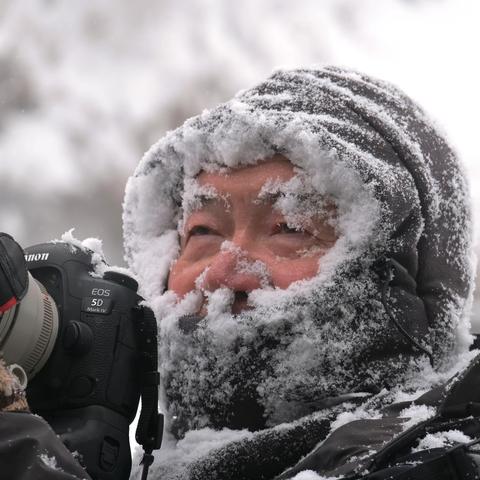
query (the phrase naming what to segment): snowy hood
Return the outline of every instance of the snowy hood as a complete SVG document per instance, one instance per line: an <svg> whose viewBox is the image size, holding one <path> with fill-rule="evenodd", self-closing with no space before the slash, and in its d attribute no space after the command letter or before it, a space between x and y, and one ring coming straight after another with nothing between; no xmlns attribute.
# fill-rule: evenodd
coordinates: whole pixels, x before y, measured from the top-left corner
<svg viewBox="0 0 480 480"><path fill-rule="evenodd" d="M127 184L123 215L126 258L129 265L140 278L144 294L149 300L163 292L171 262L178 253L177 225L181 217L180 207L185 176L193 177L208 165L215 164L232 167L255 162L279 152L287 156L294 165L328 176L337 182L332 187L335 195L349 194L348 188L338 184L338 178L332 170L347 170L361 179L369 193L379 202L381 219L377 224L384 232L375 248L375 257L388 256L398 261L415 281L418 296L425 304L429 327L439 331L435 342L450 350L460 330L465 332L462 317L471 295L472 283L471 234L466 183L454 153L426 116L408 97L391 85L357 73L337 68L327 67L322 69L277 71L266 81L251 89L241 92L232 100L187 121L178 129L170 132L148 151Z"/></svg>
<svg viewBox="0 0 480 480"><path fill-rule="evenodd" d="M230 101L189 120L163 138L148 151L127 184L124 211L124 234L127 263L139 277L142 293L154 310L160 325L160 359L166 399L172 418L180 418L179 435L192 428L209 427L258 428L238 422L233 412L245 395L256 396L268 426L296 419L343 395L378 391L404 382L406 372L419 371L423 349L432 353L437 368L468 348L470 337L465 312L471 300L472 282L471 236L466 182L454 153L422 111L408 97L390 85L351 71L328 67L323 69L276 71L267 81L240 93ZM182 219L186 188L199 172L253 164L280 152L304 173L312 189L335 200L339 212L337 245L327 255L316 278L279 292L258 290L252 293L256 315L249 313L235 319L225 316L205 325L192 336L186 336L178 329L180 314L169 292L164 293L169 269L179 252L178 226ZM405 333L416 340L417 346L407 341ZM393 263L395 270L381 270Z"/></svg>

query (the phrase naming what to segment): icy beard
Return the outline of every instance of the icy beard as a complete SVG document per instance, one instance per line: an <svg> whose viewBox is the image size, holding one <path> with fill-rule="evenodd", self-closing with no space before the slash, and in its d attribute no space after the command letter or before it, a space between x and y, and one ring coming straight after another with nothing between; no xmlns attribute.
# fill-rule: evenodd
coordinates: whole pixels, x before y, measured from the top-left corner
<svg viewBox="0 0 480 480"><path fill-rule="evenodd" d="M229 313L232 291L218 290L212 294L208 315L192 325L183 315L190 309L194 309L198 299L194 291L175 307L170 303L170 314L161 313L160 355L162 381L173 433L179 438L188 430L206 427L256 430L296 419L324 407L338 396L358 392L376 392L399 383L415 364L412 352L389 322L380 299L380 291L376 275L360 260L345 266L339 266L329 279L319 282L317 278L294 284L286 290L257 290L251 293L251 301L256 307L236 315Z"/></svg>

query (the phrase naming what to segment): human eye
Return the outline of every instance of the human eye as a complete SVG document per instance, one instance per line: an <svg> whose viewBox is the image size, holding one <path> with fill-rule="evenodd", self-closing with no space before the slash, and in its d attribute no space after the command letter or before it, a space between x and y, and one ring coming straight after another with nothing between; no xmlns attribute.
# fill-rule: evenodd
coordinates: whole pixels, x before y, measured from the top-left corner
<svg viewBox="0 0 480 480"><path fill-rule="evenodd" d="M204 225L195 225L189 229L188 234L189 237L196 236L198 236L213 235L217 233L215 230L208 226Z"/></svg>
<svg viewBox="0 0 480 480"><path fill-rule="evenodd" d="M195 223L185 229L185 233L181 240L181 250L183 255L199 255L204 256L212 248L216 250L222 238L218 230L207 224L199 223Z"/></svg>
<svg viewBox="0 0 480 480"><path fill-rule="evenodd" d="M206 241L209 244L216 243L222 237L219 231L213 227L206 224L194 224L194 225L186 229L182 244L185 246L190 245L205 245Z"/></svg>

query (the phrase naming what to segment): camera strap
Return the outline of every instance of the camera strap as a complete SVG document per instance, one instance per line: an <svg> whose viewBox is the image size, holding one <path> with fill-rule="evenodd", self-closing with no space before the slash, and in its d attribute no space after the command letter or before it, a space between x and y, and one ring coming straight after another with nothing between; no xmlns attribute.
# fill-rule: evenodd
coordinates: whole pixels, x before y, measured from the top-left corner
<svg viewBox="0 0 480 480"><path fill-rule="evenodd" d="M157 331L156 319L152 310L147 307L141 307L142 312L137 323L137 333L140 356L140 383L141 409L136 431L136 441L143 447L144 453L141 463L143 465L142 480L146 480L148 474L148 470L154 459L152 451L160 448L162 441L164 420L163 416L158 410L158 391L159 385Z"/></svg>

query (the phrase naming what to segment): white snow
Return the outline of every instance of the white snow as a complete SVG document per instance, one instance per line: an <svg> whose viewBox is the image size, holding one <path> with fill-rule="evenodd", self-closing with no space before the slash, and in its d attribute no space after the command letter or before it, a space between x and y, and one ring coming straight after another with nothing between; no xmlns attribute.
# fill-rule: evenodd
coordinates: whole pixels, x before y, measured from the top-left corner
<svg viewBox="0 0 480 480"><path fill-rule="evenodd" d="M305 470L305 471L299 473L292 478L292 480L335 480L339 478L340 477L327 477L320 475L319 475L313 471L309 470Z"/></svg>
<svg viewBox="0 0 480 480"><path fill-rule="evenodd" d="M346 424L357 420L368 419L377 419L381 418L381 414L378 410L370 409L365 408L365 406L361 406L357 408L340 413L335 420L331 424L330 428L332 432L337 429ZM363 396L368 397L368 394L362 394L360 393L356 395L359 397Z"/></svg>
<svg viewBox="0 0 480 480"><path fill-rule="evenodd" d="M125 267L113 266L108 265L106 262L105 256L103 251L102 240L95 238L89 238L82 240L76 238L73 233L75 229L73 228L61 235L60 239L52 240L52 243L58 243L60 242L68 244L74 253L76 249L91 254L91 260L93 268L92 276L102 278L107 271L113 271L127 275L135 279L135 276L131 270Z"/></svg>
<svg viewBox="0 0 480 480"><path fill-rule="evenodd" d="M423 405L413 405L400 412L400 418L409 418L403 424L403 429L406 430L415 425L431 418L435 415L436 411L434 407Z"/></svg>
<svg viewBox="0 0 480 480"><path fill-rule="evenodd" d="M58 470L57 461L55 457L51 457L44 453L39 455L40 460L47 466L51 469L56 470Z"/></svg>
<svg viewBox="0 0 480 480"><path fill-rule="evenodd" d="M455 444L462 443L468 443L474 440L462 432L458 430L450 430L448 431L438 432L431 434L432 433L427 434L424 438L420 439L416 447L412 448L412 453L420 451L427 449L439 448L451 446Z"/></svg>
<svg viewBox="0 0 480 480"><path fill-rule="evenodd" d="M254 276L260 278L261 288L268 288L271 283L270 280L270 273L265 263L259 260L252 261L248 257L248 253L243 251L230 241L226 240L220 245L220 250L224 252L230 252L236 257L235 270L237 272Z"/></svg>

